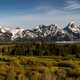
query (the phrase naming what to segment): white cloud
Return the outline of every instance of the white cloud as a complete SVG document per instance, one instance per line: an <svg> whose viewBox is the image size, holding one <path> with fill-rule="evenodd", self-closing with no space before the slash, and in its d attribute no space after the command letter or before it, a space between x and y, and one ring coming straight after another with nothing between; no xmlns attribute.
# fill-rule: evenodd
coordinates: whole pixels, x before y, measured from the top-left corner
<svg viewBox="0 0 80 80"><path fill-rule="evenodd" d="M66 2L67 6L65 7L64 8L64 9L71 10L79 9L80 7L80 3L79 5L78 1L74 0L66 0Z"/></svg>

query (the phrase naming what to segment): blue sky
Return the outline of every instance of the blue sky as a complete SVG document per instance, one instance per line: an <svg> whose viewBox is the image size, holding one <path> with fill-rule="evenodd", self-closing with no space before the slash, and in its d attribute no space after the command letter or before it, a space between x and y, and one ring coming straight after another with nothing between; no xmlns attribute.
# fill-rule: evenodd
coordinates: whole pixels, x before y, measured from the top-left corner
<svg viewBox="0 0 80 80"><path fill-rule="evenodd" d="M64 24L64 25L68 23L71 20L76 20L74 21L79 22L80 20L80 0L0 0L0 23L1 25L5 25L16 26L14 27L19 26L23 26L23 27L25 26L29 28L31 28L31 26L34 26L40 24L52 24L52 23L54 24L55 23L59 25Z"/></svg>

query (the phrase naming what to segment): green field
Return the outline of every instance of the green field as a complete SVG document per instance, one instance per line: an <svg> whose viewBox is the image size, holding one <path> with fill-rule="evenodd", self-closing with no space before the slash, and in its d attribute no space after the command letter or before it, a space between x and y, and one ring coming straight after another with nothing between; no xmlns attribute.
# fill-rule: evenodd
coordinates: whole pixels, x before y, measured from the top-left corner
<svg viewBox="0 0 80 80"><path fill-rule="evenodd" d="M73 59L69 58L58 57L54 56L56 57L49 57L48 59L48 56L42 57L36 57L38 56L34 57L18 56L0 56L0 80L80 80L80 59L78 58Z"/></svg>

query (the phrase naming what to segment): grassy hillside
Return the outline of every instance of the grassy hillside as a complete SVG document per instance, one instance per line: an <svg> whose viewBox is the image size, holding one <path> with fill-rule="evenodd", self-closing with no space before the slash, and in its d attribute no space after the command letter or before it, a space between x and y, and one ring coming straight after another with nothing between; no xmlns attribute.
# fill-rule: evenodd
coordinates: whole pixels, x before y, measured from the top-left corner
<svg viewBox="0 0 80 80"><path fill-rule="evenodd" d="M0 56L0 80L80 80L80 59L78 58L72 58L74 59L69 58L65 58L58 56L60 57L52 57L54 58L50 57L48 59L47 55L46 57L34 57L18 56Z"/></svg>

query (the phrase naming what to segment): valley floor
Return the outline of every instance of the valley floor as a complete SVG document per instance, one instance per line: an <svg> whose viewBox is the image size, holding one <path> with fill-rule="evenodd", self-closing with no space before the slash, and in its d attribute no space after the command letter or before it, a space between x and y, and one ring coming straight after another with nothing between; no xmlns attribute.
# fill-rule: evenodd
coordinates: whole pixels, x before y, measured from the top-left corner
<svg viewBox="0 0 80 80"><path fill-rule="evenodd" d="M80 80L80 59L78 58L74 58L55 56L54 57L50 56L36 57L38 56L34 57L30 56L29 57L25 56L0 56L0 80Z"/></svg>

